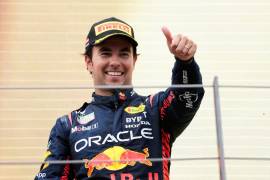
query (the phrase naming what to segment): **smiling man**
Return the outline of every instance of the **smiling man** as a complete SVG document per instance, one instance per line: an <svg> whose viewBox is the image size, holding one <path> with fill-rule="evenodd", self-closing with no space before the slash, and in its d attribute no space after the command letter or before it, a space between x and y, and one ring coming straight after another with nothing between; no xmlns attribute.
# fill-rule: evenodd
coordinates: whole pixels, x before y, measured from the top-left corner
<svg viewBox="0 0 270 180"><path fill-rule="evenodd" d="M45 157L45 161L62 160L85 160L79 164L64 164L44 163L35 179L100 179L123 180L169 180L170 161L166 160L170 157L173 143L189 124L199 108L204 92L203 88L169 88L162 92L148 96L139 96L132 88L124 89L102 88L98 85L118 86L123 85L132 85L132 75L137 59L137 42L134 37L133 28L122 20L113 17L105 19L93 24L88 35L84 54L86 67L91 75L96 88L90 103L84 103L82 107L58 119L51 132ZM202 80L198 65L193 58L196 51L196 44L188 38L179 34L173 37L168 28L163 27L162 31L166 39L169 51L173 54L175 62L172 72L172 84L201 84ZM153 158L160 158L164 161L153 161Z"/></svg>
<svg viewBox="0 0 270 180"><path fill-rule="evenodd" d="M87 68L93 76L93 80L95 85L131 85L132 79L132 74L135 64L137 57L137 55L134 50L132 44L128 41L126 37L118 36L114 36L116 37L111 37L105 40L101 43L94 46L90 49L91 53L86 53L85 60ZM108 91L100 89L96 89L96 94L103 95L112 95L112 91Z"/></svg>

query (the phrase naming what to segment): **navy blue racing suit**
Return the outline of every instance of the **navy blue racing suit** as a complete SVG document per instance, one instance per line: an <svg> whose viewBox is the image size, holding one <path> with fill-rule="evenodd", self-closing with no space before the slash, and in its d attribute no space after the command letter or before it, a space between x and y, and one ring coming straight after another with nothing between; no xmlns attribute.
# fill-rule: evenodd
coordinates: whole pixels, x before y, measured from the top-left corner
<svg viewBox="0 0 270 180"><path fill-rule="evenodd" d="M194 88L169 88L165 91L149 96L139 96L133 89L119 90L115 90L113 96L100 96L93 93L91 103L84 103L82 107L70 113L57 119L56 123L52 129L50 134L45 161L62 160L84 160L84 163L76 164L52 164L44 163L41 167L40 172L36 175L35 179L78 179L105 178L113 180L169 180L170 161L166 160L160 161L154 161L151 159L160 158L170 158L172 145L175 140L189 124L193 118L199 107L204 94L204 89L200 87ZM188 62L176 60L172 73L172 84L202 84L202 80L198 65L193 58Z"/></svg>

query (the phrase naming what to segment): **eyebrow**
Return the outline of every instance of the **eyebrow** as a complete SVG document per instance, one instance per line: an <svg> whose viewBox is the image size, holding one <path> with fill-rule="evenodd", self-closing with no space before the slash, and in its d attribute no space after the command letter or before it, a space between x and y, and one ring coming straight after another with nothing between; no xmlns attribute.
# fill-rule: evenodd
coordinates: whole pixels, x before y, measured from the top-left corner
<svg viewBox="0 0 270 180"><path fill-rule="evenodd" d="M122 52L131 52L130 48L126 47L120 50Z"/></svg>
<svg viewBox="0 0 270 180"><path fill-rule="evenodd" d="M98 50L101 52L103 52L106 51L104 52L108 51L112 51L110 48L106 47L102 47Z"/></svg>
<svg viewBox="0 0 270 180"><path fill-rule="evenodd" d="M98 50L101 52L111 52L112 50L110 48L106 47L102 47ZM126 47L122 49L121 48L120 52L131 52L131 49L127 47Z"/></svg>

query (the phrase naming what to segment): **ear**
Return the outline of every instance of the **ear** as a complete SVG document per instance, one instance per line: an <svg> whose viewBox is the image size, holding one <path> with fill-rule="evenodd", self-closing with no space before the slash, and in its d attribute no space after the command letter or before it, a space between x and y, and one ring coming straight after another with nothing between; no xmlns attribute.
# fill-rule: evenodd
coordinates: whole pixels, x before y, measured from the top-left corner
<svg viewBox="0 0 270 180"><path fill-rule="evenodd" d="M92 75L93 65L92 60L89 56L85 55L85 62L86 68Z"/></svg>

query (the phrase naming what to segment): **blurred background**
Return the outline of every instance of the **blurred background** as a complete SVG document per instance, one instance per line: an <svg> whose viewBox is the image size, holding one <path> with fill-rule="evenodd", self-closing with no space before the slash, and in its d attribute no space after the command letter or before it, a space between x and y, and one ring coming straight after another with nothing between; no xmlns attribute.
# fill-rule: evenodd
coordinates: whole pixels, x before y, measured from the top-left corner
<svg viewBox="0 0 270 180"><path fill-rule="evenodd" d="M90 76L86 70L82 54L84 50L85 39L93 22L104 18L114 16L124 20L133 26L135 30L135 36L139 44L138 50L140 54L134 74L134 85L169 85L172 67L174 59L167 49L166 41L161 31L161 27L167 25L173 34L182 33L192 38L198 45L198 50L195 58L200 66L203 77L204 84L212 85L214 76L218 76L220 85L247 85L270 86L270 63L269 59L270 51L270 2L266 0L208 0L204 1L196 0L185 1L181 0L150 0L146 1L140 0L129 1L121 0L112 1L106 0L92 1L76 0L0 0L0 156L0 160L38 160L42 161L46 148L49 132L55 122L56 118L78 108L86 101L90 101L92 89L65 89L69 87L87 87L92 85ZM226 173L228 180L270 180L270 93L269 88L228 88L220 87ZM172 150L172 158L180 158L184 159L217 157L216 133L213 97L213 91L211 87L206 89L206 94L200 109L193 121L183 134L176 141ZM192 160L172 161L170 178L174 180L184 179L189 180L219 180L219 169L218 160L213 160ZM0 165L0 179L33 179L39 169L40 165ZM137 89L138 93L145 95L154 93L162 89ZM41 89L6 89L7 87L37 87Z"/></svg>

